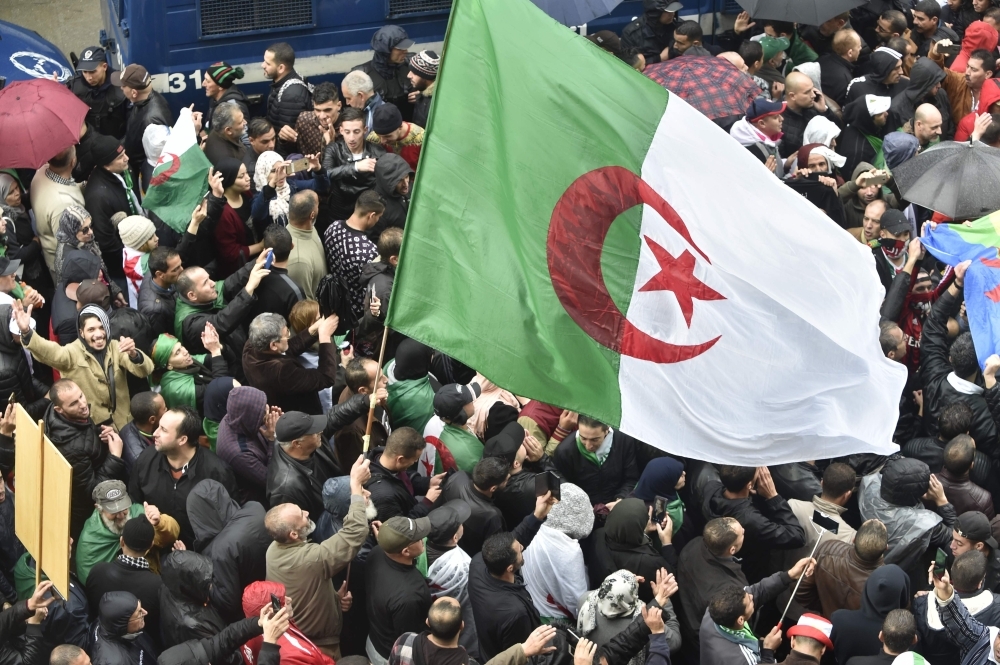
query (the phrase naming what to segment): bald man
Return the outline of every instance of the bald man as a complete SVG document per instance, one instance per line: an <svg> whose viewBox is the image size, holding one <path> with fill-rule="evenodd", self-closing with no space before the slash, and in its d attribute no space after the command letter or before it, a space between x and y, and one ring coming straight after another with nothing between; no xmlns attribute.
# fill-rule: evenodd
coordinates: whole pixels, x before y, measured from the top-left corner
<svg viewBox="0 0 1000 665"><path fill-rule="evenodd" d="M740 71L744 73L748 73L748 68L743 58L735 51L727 51L719 54L717 57L727 60L732 64Z"/></svg>
<svg viewBox="0 0 1000 665"><path fill-rule="evenodd" d="M914 119L913 132L920 144L920 152L939 140L942 133L943 118L939 110L933 104L925 103L916 108Z"/></svg>
<svg viewBox="0 0 1000 665"><path fill-rule="evenodd" d="M860 35L852 29L844 29L834 34L832 42L832 52L825 54L819 58L819 62L821 73L821 82L824 93L843 107L847 96L847 89L854 76L855 65L860 55L862 47L862 41Z"/></svg>
<svg viewBox="0 0 1000 665"><path fill-rule="evenodd" d="M781 155L786 159L786 167L790 165L803 143L803 135L807 124L814 117L821 114L840 126L840 121L827 105L824 96L814 85L809 76L794 70L785 77L785 99L787 106L784 115Z"/></svg>

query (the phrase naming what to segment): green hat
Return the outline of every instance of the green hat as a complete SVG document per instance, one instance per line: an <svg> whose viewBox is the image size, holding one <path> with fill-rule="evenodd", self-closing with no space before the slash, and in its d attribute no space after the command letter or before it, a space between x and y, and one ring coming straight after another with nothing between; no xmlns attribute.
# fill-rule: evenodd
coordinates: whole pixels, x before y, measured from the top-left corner
<svg viewBox="0 0 1000 665"><path fill-rule="evenodd" d="M764 36L760 41L763 51L763 58L765 62L769 61L779 53L787 50L790 45L790 40L786 37L778 37Z"/></svg>
<svg viewBox="0 0 1000 665"><path fill-rule="evenodd" d="M167 366L174 348L181 342L175 337L166 333L160 335L154 343L151 354L156 367L165 369Z"/></svg>

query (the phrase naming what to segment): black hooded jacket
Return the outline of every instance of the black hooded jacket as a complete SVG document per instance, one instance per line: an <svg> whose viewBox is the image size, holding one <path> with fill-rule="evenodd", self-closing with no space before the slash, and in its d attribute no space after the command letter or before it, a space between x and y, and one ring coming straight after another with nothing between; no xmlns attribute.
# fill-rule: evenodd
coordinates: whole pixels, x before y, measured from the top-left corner
<svg viewBox="0 0 1000 665"><path fill-rule="evenodd" d="M45 655L51 647L46 648L42 635L41 627L37 625L26 625L26 621L33 616L33 612L27 609L27 600L25 599L0 612L0 665L20 665L24 664L39 665L44 662Z"/></svg>
<svg viewBox="0 0 1000 665"><path fill-rule="evenodd" d="M862 99L869 94L879 96L895 97L906 89L907 83L902 79L891 85L887 85L883 82L890 76L899 61L893 56L883 51L876 51L872 56L869 66L869 71L865 76L854 79L850 82L845 100L849 103L858 99Z"/></svg>
<svg viewBox="0 0 1000 665"><path fill-rule="evenodd" d="M21 404L36 421L42 417L48 405L47 392L49 388L33 377L22 345L14 341L7 325L0 325L0 400L6 404L12 392L17 402ZM1 305L0 310L0 322L8 322L11 317L11 305Z"/></svg>
<svg viewBox="0 0 1000 665"><path fill-rule="evenodd" d="M617 570L626 569L647 579L655 579L657 570L665 567L671 575L677 573L678 556L673 545L661 546L658 541L654 544L644 530L650 517L645 502L637 498L629 498L621 501L610 513L605 526L598 531L595 547L602 569L600 574L602 580ZM652 589L646 585L640 585L639 594L644 603L653 599Z"/></svg>
<svg viewBox="0 0 1000 665"><path fill-rule="evenodd" d="M284 77L271 83L267 104L267 118L274 127L277 136L285 125L294 127L301 112L313 109L312 96L312 87L293 69ZM283 158L294 151L295 143L288 143L276 137L275 149Z"/></svg>
<svg viewBox="0 0 1000 665"><path fill-rule="evenodd" d="M866 656L879 653L882 646L878 636L885 618L891 610L908 608L911 599L909 578L903 570L894 564L889 564L874 570L865 585L859 610L837 610L830 616L833 626L831 638L834 644L834 652L838 665L843 665L854 656Z"/></svg>
<svg viewBox="0 0 1000 665"><path fill-rule="evenodd" d="M867 135L881 140L885 135L887 130L886 126L877 126L869 113L865 98L860 98L849 103L843 109L843 119L846 126L838 139L837 152L846 158L844 166L840 169L842 173L853 173L857 165L862 162L875 163L877 152L866 137Z"/></svg>
<svg viewBox="0 0 1000 665"><path fill-rule="evenodd" d="M432 507L427 500L417 501L397 474L383 467L379 461L385 449L380 448L369 451L371 477L365 487L371 494L370 500L376 507L378 511L377 519L383 522L394 516L403 516L414 518L426 516ZM421 476L415 471L406 470L402 472L407 475L416 495L425 495L429 487L429 479Z"/></svg>
<svg viewBox="0 0 1000 665"><path fill-rule="evenodd" d="M231 654L252 638L261 635L263 629L259 626L257 617L250 617L229 626L215 636L198 640L190 640L162 652L157 659L158 665L208 665L221 662ZM280 653L278 645L264 642L261 647L257 661L257 665L280 665Z"/></svg>
<svg viewBox="0 0 1000 665"><path fill-rule="evenodd" d="M97 621L92 633L94 644L90 651L92 662L101 665L147 665L156 663L155 651L152 643L146 632L154 626L148 626L141 631L135 639L122 639L126 635L130 618L138 606L139 602L136 596L126 591L110 591L104 595L100 604Z"/></svg>
<svg viewBox="0 0 1000 665"><path fill-rule="evenodd" d="M404 119L409 120L412 116L413 107L407 97L412 88L407 76L409 70L408 60L398 64L390 62L389 58L394 47L407 38L407 33L401 27L394 25L386 25L379 29L372 38L371 45L374 52L373 59L356 67L351 71L362 71L369 75L372 80L375 92L381 96L385 102L392 103L398 107Z"/></svg>
<svg viewBox="0 0 1000 665"><path fill-rule="evenodd" d="M950 107L946 93L941 89L932 97L928 96L931 90L945 79L946 75L942 67L929 58L920 58L911 68L908 87L900 94L894 97L891 104L889 118L887 124L892 130L897 130L913 119L917 107L924 103L930 103L936 106L942 114L942 129L952 126Z"/></svg>
<svg viewBox="0 0 1000 665"><path fill-rule="evenodd" d="M213 562L207 557L189 550L173 552L161 562L161 574L163 585L160 596L161 633L163 646L169 648L193 639L206 639L217 635L225 629L227 625L210 601L213 578ZM237 653L229 653L226 658L219 661L232 665L239 665L241 659Z"/></svg>
<svg viewBox="0 0 1000 665"><path fill-rule="evenodd" d="M95 486L105 480L127 480L125 465L121 458L110 454L107 446L99 437L99 430L90 419L85 423L72 422L57 413L51 403L44 413L45 433L63 456L73 467L72 507L71 514L71 536L77 540L86 520L95 511L92 493Z"/></svg>
<svg viewBox="0 0 1000 665"><path fill-rule="evenodd" d="M661 62L660 54L663 50L673 44L676 20L666 25L660 23L661 10L656 8L654 0L643 0L644 13L626 26L621 32L621 50L632 49L644 55L646 65Z"/></svg>
<svg viewBox="0 0 1000 665"><path fill-rule="evenodd" d="M142 142L143 135L147 126L155 124L172 127L174 123L174 117L164 96L160 93L154 90L146 100L132 104L129 113L123 145L129 158L130 168L137 168L146 161L145 151Z"/></svg>
<svg viewBox="0 0 1000 665"><path fill-rule="evenodd" d="M223 485L215 480L202 480L187 497L187 512L195 537L193 548L213 561L212 603L227 622L234 622L243 617L242 600L243 589L253 582L263 580L266 575L265 554L272 540L264 527L265 508L257 501L249 501L242 507L232 499Z"/></svg>
<svg viewBox="0 0 1000 665"><path fill-rule="evenodd" d="M832 52L821 56L818 61L820 66L822 89L825 94L842 106L846 103L847 91L854 77L854 64L836 53Z"/></svg>
<svg viewBox="0 0 1000 665"><path fill-rule="evenodd" d="M402 157L393 153L388 153L378 159L375 169L375 190L380 194L385 205L385 210L378 223L368 231L368 236L373 242L377 242L379 235L388 227L404 228L410 200L410 194L400 195L396 190L397 186L404 178L408 178L413 171Z"/></svg>

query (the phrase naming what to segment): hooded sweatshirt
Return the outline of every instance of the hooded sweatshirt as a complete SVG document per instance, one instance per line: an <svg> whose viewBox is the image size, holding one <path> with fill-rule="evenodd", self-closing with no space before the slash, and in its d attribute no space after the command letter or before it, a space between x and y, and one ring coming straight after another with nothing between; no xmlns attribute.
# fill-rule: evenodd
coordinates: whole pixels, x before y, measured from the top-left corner
<svg viewBox="0 0 1000 665"><path fill-rule="evenodd" d="M662 547L654 533L651 538L644 530L649 521L649 512L645 503L638 498L628 498L619 502L608 515L603 534L598 532L596 546L601 567L598 577L604 577L618 569L627 569L648 579L655 579L656 571L665 566L672 574L677 572L677 554L672 543ZM653 594L647 584L640 588L640 596L644 602L652 601Z"/></svg>
<svg viewBox="0 0 1000 665"><path fill-rule="evenodd" d="M242 386L231 390L227 400L227 414L218 427L217 452L220 458L232 467L239 487L245 492L247 499L266 504L265 491L268 465L273 447L259 431L264 422L267 399L263 391L249 386Z"/></svg>
<svg viewBox="0 0 1000 665"><path fill-rule="evenodd" d="M214 573L213 563L208 557L189 550L173 552L162 561L161 576L163 583L160 594L160 628L163 647L168 648L182 643L188 640L209 638L221 632L227 625L210 602Z"/></svg>
<svg viewBox="0 0 1000 665"><path fill-rule="evenodd" d="M151 640L144 630L128 635L128 624L140 601L132 594L126 591L109 591L102 597L98 613L98 620L92 630L91 637L94 643L90 651L94 663L120 665L155 665L156 657Z"/></svg>
<svg viewBox="0 0 1000 665"><path fill-rule="evenodd" d="M838 140L837 152L847 158L842 172L853 172L859 162L869 162L879 169L885 165L882 142L886 132L886 126L878 127L869 113L866 101L863 97L846 104L843 111L843 120L847 126Z"/></svg>
<svg viewBox="0 0 1000 665"><path fill-rule="evenodd" d="M784 177L783 162L779 155L778 148L781 136L772 139L761 132L749 122L747 118L743 117L736 122L730 129L730 135L753 154L760 162L765 163L768 157L773 155L776 160L776 175L780 178Z"/></svg>
<svg viewBox="0 0 1000 665"><path fill-rule="evenodd" d="M910 590L909 578L903 570L895 565L889 564L875 570L867 580L861 600L861 610L836 610L831 617L833 627L831 637L834 643L834 653L839 665L844 665L851 657L875 654L881 650L881 643L878 636L885 618L892 610L909 608Z"/></svg>
<svg viewBox="0 0 1000 665"><path fill-rule="evenodd" d="M684 463L669 456L654 459L649 462L643 472L633 492L633 496L640 499L646 503L647 507L653 506L658 496L666 500L665 508L673 523L673 533L677 534L683 524L685 508L683 502L678 496L675 487L684 471Z"/></svg>
<svg viewBox="0 0 1000 665"><path fill-rule="evenodd" d="M975 50L983 49L995 54L998 43L998 32L983 21L973 21L966 29L961 42L961 50L952 63L947 69L964 75L970 54Z"/></svg>
<svg viewBox="0 0 1000 665"><path fill-rule="evenodd" d="M987 113L992 105L1000 101L1000 87L995 80L991 78L986 80L983 84L980 95L979 105L979 109L978 113ZM977 116L977 112L971 112L961 119L959 123L954 137L956 141L965 141L969 139L975 127L975 121Z"/></svg>
<svg viewBox="0 0 1000 665"><path fill-rule="evenodd" d="M947 103L938 106L935 100L928 97L931 90L945 79L946 75L943 69L935 62L927 58L920 58L911 69L908 86L905 91L893 98L890 108L890 113L887 125L894 130L900 129L905 124L913 119L917 107L924 103L934 104L944 113L950 113ZM943 126L948 126L949 122L944 118Z"/></svg>
<svg viewBox="0 0 1000 665"><path fill-rule="evenodd" d="M377 160L375 170L376 185L375 189L381 196L385 205L385 209L378 223L368 231L368 237L376 243L382 231L391 226L404 229L410 197L409 193L402 195L397 193L396 188L399 182L414 172L404 158L394 153L388 153Z"/></svg>
<svg viewBox="0 0 1000 665"><path fill-rule="evenodd" d="M334 661L320 650L292 621L288 629L277 641L282 665L334 665ZM258 617L262 607L271 602L271 594L277 596L283 607L285 603L285 588L283 584L271 581L257 581L247 586L242 595L242 611L248 619ZM263 635L258 635L247 642L241 650L245 665L257 665L263 642Z"/></svg>

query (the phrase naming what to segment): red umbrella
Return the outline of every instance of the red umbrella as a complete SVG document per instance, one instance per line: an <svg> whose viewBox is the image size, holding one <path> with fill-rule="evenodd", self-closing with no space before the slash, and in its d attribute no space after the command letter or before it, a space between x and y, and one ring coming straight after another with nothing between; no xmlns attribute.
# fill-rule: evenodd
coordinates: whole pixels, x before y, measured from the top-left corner
<svg viewBox="0 0 1000 665"><path fill-rule="evenodd" d="M46 79L33 79L26 81L17 81L0 90L0 168L39 168L50 159L79 141L80 131L89 108L62 84Z"/></svg>
<svg viewBox="0 0 1000 665"><path fill-rule="evenodd" d="M725 59L706 56L683 56L646 67L643 73L648 77L682 98L709 118L714 119L744 114L752 100L763 93L751 77L740 71Z"/></svg>

